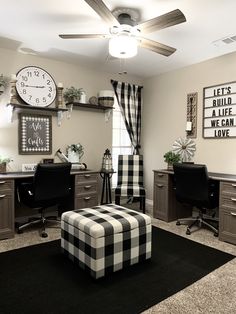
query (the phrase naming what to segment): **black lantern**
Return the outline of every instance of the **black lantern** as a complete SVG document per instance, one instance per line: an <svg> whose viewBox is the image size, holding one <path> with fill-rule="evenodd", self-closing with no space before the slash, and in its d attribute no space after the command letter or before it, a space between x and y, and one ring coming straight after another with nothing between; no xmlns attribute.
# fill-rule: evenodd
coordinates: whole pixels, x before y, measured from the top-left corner
<svg viewBox="0 0 236 314"><path fill-rule="evenodd" d="M109 149L106 149L106 150L103 157L102 164L102 170L100 171L105 172L112 172L114 171L112 165L112 157Z"/></svg>

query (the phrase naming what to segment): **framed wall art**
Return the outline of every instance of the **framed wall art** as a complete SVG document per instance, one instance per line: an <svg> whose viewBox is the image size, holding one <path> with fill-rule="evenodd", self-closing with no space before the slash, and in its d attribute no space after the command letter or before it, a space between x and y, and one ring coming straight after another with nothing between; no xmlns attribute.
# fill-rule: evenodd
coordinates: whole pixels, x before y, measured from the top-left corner
<svg viewBox="0 0 236 314"><path fill-rule="evenodd" d="M38 154L42 155L47 154L51 154L52 150L52 125L51 116L45 115L31 114L27 114L21 113L19 116L19 154L24 154L33 155Z"/></svg>
<svg viewBox="0 0 236 314"><path fill-rule="evenodd" d="M186 133L186 137L189 138L196 138L197 136L197 108L198 96L197 92L193 92L195 93L191 93L187 94L187 118Z"/></svg>
<svg viewBox="0 0 236 314"><path fill-rule="evenodd" d="M236 82L231 82L222 84L203 88L203 138L231 138L236 137Z"/></svg>

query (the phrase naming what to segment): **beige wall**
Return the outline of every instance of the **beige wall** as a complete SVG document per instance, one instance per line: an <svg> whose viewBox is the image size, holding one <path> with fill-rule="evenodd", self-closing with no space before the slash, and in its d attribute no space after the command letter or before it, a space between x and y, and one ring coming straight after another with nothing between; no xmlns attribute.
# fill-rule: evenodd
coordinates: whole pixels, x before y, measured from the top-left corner
<svg viewBox="0 0 236 314"><path fill-rule="evenodd" d="M145 183L147 190L147 198L152 200L153 178L152 170L166 167L163 158L164 153L170 150L175 139L185 135L186 115L186 103L187 93L198 92L198 133L196 141L197 150L194 159L196 163L206 163L210 171L230 173L236 173L236 164L235 160L236 150L236 139L202 139L202 92L204 87L236 80L236 53L224 56L145 80L129 76L123 77L116 75L94 71L81 66L38 57L20 54L9 50L0 49L0 73L10 76L26 65L37 65L47 70L54 78L56 82L63 82L65 87L74 86L84 88L88 98L96 94L100 89L111 89L110 79L124 80L144 86L144 94L142 124L142 150L145 162ZM14 158L9 170L15 171L20 170L22 163L38 163L42 158L53 157L56 150L60 148L65 151L67 144L80 142L85 147L85 154L82 161L88 164L89 168L96 169L100 168L103 153L105 149L111 147L112 135L112 121L105 122L104 112L77 110L73 110L71 119L64 118L61 127L57 127L57 119L53 114L53 155L18 155L18 120L16 114L13 123L9 123L9 111L6 106L9 101L9 90L0 97L0 153Z"/></svg>
<svg viewBox="0 0 236 314"><path fill-rule="evenodd" d="M9 109L5 106L9 101L9 89L0 98L0 155L6 155L12 157L13 161L9 165L8 169L12 171L21 170L22 163L37 163L43 158L48 158L53 157L57 149L61 148L65 153L66 145L79 142L85 147L85 153L82 162L86 163L90 169L100 169L103 154L106 148L111 148L112 138L112 118L106 123L103 111L99 111L73 110L71 119L64 118L62 125L58 128L56 115L54 114L52 120L52 141L53 145L52 150L53 154L51 156L47 155L18 155L18 123L17 114L15 114L13 123L9 123ZM107 73L97 72L86 68L80 65L76 65L38 57L16 53L10 50L0 49L0 72L7 76L17 72L21 68L28 65L34 65L42 67L50 73L54 78L56 82L62 82L65 87L73 86L78 87L82 87L86 91L87 99L92 96L96 96L98 91L104 89L112 89L110 79L124 80L139 84L143 84L140 79L128 76L124 77Z"/></svg>
<svg viewBox="0 0 236 314"><path fill-rule="evenodd" d="M145 166L145 182L147 190L147 199L153 199L152 188L153 190L153 169L167 168L163 158L164 153L171 149L174 140L181 136L185 135L186 118L187 94L193 92L198 92L198 112L197 127L196 150L194 159L195 163L205 163L210 171L229 173L236 174L236 138L224 139L203 139L202 134L202 128L203 88L212 85L236 81L236 53L232 53L227 55L158 76L145 80L144 85L144 100L142 126L142 149L144 154Z"/></svg>

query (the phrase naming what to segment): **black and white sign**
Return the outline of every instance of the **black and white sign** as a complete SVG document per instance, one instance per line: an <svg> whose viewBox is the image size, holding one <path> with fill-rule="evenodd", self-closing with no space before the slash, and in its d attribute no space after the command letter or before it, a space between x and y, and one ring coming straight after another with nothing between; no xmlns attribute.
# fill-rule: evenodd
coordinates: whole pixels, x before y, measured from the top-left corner
<svg viewBox="0 0 236 314"><path fill-rule="evenodd" d="M223 84L207 87L203 89L203 98L204 102L203 115L203 138L225 138L236 137L236 82L231 82Z"/></svg>
<svg viewBox="0 0 236 314"><path fill-rule="evenodd" d="M51 122L51 116L43 115L24 114L20 114L19 125L19 154L51 154L52 149L51 136L51 129L52 131Z"/></svg>

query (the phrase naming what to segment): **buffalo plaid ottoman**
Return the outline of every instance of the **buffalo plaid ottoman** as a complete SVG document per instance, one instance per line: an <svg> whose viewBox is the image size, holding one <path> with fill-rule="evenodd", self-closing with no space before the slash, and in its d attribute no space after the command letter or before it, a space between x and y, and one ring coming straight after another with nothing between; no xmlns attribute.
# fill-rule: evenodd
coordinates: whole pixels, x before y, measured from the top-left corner
<svg viewBox="0 0 236 314"><path fill-rule="evenodd" d="M61 219L61 244L62 250L68 257L82 268L90 272L91 276L96 279L104 276L108 274L122 269L127 266L135 264L145 260L151 258L151 220L149 216L126 208L115 204L108 204L97 206L90 208L80 209L63 213Z"/></svg>

